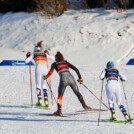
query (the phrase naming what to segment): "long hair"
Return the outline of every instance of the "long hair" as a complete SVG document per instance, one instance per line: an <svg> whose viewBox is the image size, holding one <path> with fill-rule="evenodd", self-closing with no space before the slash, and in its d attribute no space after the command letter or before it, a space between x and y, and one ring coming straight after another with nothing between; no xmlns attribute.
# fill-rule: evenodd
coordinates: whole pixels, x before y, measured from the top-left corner
<svg viewBox="0 0 134 134"><path fill-rule="evenodd" d="M58 58L59 61L64 61L64 57L63 56L61 52L60 54L59 50L55 56Z"/></svg>
<svg viewBox="0 0 134 134"><path fill-rule="evenodd" d="M39 47L41 51L43 50L42 43L44 41L41 41L37 43L37 47Z"/></svg>

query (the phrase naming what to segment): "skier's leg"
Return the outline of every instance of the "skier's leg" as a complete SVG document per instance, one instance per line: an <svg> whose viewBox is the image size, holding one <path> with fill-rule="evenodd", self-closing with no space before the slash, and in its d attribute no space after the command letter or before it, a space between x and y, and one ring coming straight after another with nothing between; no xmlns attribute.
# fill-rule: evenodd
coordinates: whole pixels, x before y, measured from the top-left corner
<svg viewBox="0 0 134 134"><path fill-rule="evenodd" d="M123 114L126 120L129 120L128 113L127 115L127 110L125 108L121 103L121 96L122 92L121 94L121 88L119 83L117 83L115 94L116 98L116 102L119 108Z"/></svg>
<svg viewBox="0 0 134 134"><path fill-rule="evenodd" d="M59 86L58 89L58 100L57 109L59 109L55 112L53 113L57 115L62 115L62 98L66 88L68 84L64 81L60 80Z"/></svg>
<svg viewBox="0 0 134 134"><path fill-rule="evenodd" d="M110 108L114 108L113 105L114 104L113 101L114 87L111 83L112 82L108 82L106 85L106 93L108 101L109 106Z"/></svg>
<svg viewBox="0 0 134 134"><path fill-rule="evenodd" d="M113 80L109 80L106 85L106 94L108 99L108 103L110 108L111 114L111 118L115 120L117 115L115 112L114 108L113 97L114 92L115 88L114 81Z"/></svg>
<svg viewBox="0 0 134 134"><path fill-rule="evenodd" d="M38 68L38 66L36 66L35 73L36 87L36 91L38 100L37 104L42 105L42 101L41 90L41 73Z"/></svg>
<svg viewBox="0 0 134 134"><path fill-rule="evenodd" d="M46 75L47 75L48 71L47 73L47 69L45 65L41 67L44 67L42 68L43 72L42 77L42 87L43 91L44 101L45 104L48 108L48 96L47 89L48 89L47 86L48 88L46 80L43 80L43 76Z"/></svg>
<svg viewBox="0 0 134 134"><path fill-rule="evenodd" d="M36 89L38 101L36 104L38 105L42 105L42 100L41 93L41 89L38 88Z"/></svg>
<svg viewBox="0 0 134 134"><path fill-rule="evenodd" d="M78 98L80 102L81 103L83 108L86 109L90 109L92 108L86 105L82 95L79 91L79 89L73 77L74 76L70 76L70 86L73 90L75 94Z"/></svg>
<svg viewBox="0 0 134 134"><path fill-rule="evenodd" d="M119 83L116 83L116 87L115 92L116 102L119 108L121 104L121 97L122 99L121 93L122 95L121 90L121 88Z"/></svg>
<svg viewBox="0 0 134 134"><path fill-rule="evenodd" d="M48 92L47 88L47 84L46 80L43 80L43 85L42 83L43 87L42 85L43 90L44 102L47 107L48 105L48 95L47 90Z"/></svg>

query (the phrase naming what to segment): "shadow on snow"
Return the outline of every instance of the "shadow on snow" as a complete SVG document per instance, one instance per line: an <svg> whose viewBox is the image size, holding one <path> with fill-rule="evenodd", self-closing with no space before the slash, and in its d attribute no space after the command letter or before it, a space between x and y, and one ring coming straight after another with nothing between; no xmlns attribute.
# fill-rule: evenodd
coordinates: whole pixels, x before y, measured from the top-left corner
<svg viewBox="0 0 134 134"><path fill-rule="evenodd" d="M90 120L72 120L68 119L70 120L66 119L26 119L22 117L20 118L21 117L18 117L14 118L0 118L0 120L9 121L16 121L23 122L21 121L25 122L29 121L34 122L41 122L39 121L46 122L96 122L98 121Z"/></svg>
<svg viewBox="0 0 134 134"><path fill-rule="evenodd" d="M20 105L21 106L13 105L0 105L1 109L2 107L5 108L32 108L30 106L26 106Z"/></svg>

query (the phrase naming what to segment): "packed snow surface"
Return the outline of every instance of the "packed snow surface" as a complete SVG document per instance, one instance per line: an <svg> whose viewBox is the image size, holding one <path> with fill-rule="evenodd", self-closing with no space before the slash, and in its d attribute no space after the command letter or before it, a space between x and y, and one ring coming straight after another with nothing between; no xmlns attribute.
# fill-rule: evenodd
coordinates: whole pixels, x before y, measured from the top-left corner
<svg viewBox="0 0 134 134"><path fill-rule="evenodd" d="M127 66L126 64L130 59L134 57L134 10L132 9L119 13L115 10L107 10L100 8L99 9L85 10L78 10L80 11L70 10L66 11L63 15L51 19L38 13L29 14L25 12L0 14L0 61L7 60L25 60L27 51L33 52L33 49L36 43L43 39L43 49L49 49L50 55L55 55L58 50L64 55L65 59L76 66L80 71L85 84L94 94L100 98L102 86L102 81L98 79L101 72L106 66L106 63L111 60L115 63L115 67L127 77L127 81L123 83L120 82L122 89L122 103L127 108L129 108L129 112L132 118L134 117L134 89L133 91L134 83L134 66ZM134 124L122 124L106 122L100 122L98 127L98 122L99 112L89 112L77 113L78 110L82 110L82 107L77 98L69 86L66 88L63 99L63 115L68 116L64 119L60 117L38 115L38 113L52 113L57 110L57 106L53 98L53 107L52 104L50 92L48 89L49 95L50 110L41 109L24 105L25 104L30 104L31 102L30 75L28 66L23 66L19 67L15 66L0 66L0 134L70 134L133 134L134 128ZM100 102L84 87L78 83L79 88L87 104L93 108L100 108ZM51 78L52 91L57 99L59 77L55 70ZM34 70L36 66L32 66L32 88L33 94L32 94L34 103L37 103L35 80ZM115 108L118 120L126 121L118 108L115 100ZM105 89L106 80L103 86L103 93L102 100L107 106L108 104ZM100 113L100 118L105 119L110 118L110 111ZM71 72L77 81L78 77L72 69ZM127 102L124 96L124 90L127 97ZM51 64L54 61L49 61L49 69ZM102 103L101 107L106 110L106 108Z"/></svg>

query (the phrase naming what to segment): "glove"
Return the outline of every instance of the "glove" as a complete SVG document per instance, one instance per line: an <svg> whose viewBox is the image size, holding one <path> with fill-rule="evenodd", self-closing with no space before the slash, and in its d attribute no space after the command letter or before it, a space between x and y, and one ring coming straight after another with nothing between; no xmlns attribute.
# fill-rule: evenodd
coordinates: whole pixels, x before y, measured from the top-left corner
<svg viewBox="0 0 134 134"><path fill-rule="evenodd" d="M26 55L26 58L28 58L31 54L29 51Z"/></svg>
<svg viewBox="0 0 134 134"><path fill-rule="evenodd" d="M123 83L125 80L124 81L121 77L120 79Z"/></svg>
<svg viewBox="0 0 134 134"><path fill-rule="evenodd" d="M49 50L45 50L44 53L49 55L51 54L47 51Z"/></svg>
<svg viewBox="0 0 134 134"><path fill-rule="evenodd" d="M43 78L45 80L48 78L44 75Z"/></svg>
<svg viewBox="0 0 134 134"><path fill-rule="evenodd" d="M81 84L83 83L83 79L82 78L77 81Z"/></svg>

